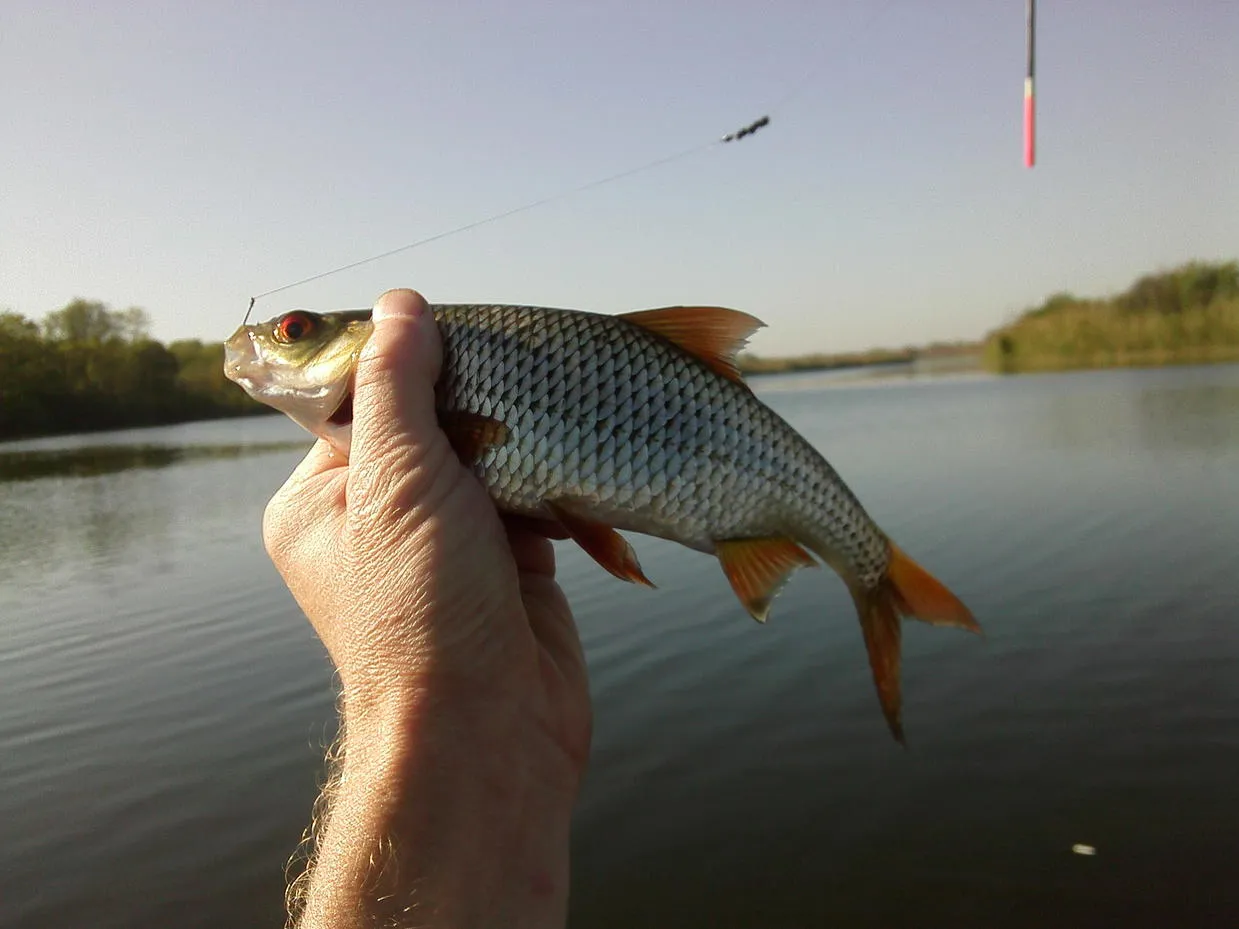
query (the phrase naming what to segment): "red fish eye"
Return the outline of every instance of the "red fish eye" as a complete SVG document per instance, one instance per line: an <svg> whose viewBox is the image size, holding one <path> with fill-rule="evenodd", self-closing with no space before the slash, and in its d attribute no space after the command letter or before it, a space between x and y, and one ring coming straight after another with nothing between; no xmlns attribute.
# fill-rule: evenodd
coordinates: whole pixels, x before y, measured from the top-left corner
<svg viewBox="0 0 1239 929"><path fill-rule="evenodd" d="M314 327L314 321L308 314L301 312L291 312L280 318L275 327L276 338L281 342L290 343L298 340L311 332Z"/></svg>

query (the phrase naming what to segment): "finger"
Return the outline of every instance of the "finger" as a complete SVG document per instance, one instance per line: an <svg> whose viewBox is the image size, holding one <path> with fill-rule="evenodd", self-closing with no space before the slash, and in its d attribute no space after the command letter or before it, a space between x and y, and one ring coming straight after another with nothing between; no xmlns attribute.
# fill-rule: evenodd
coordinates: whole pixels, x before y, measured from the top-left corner
<svg viewBox="0 0 1239 929"><path fill-rule="evenodd" d="M264 512L263 525L264 546L278 566L291 560L293 549L309 527L339 513L344 507L344 485L346 460L325 441L320 439L314 445L278 491L273 495Z"/></svg>
<svg viewBox="0 0 1239 929"><path fill-rule="evenodd" d="M343 505L342 484L347 474L347 459L324 440L319 439L293 471L271 500L271 506L300 508L320 511L324 508L337 508ZM325 492L325 488L334 483L338 485L333 492Z"/></svg>
<svg viewBox="0 0 1239 929"><path fill-rule="evenodd" d="M282 489L295 493L300 487L324 474L344 468L349 464L347 458L337 451L326 440L319 438L290 475Z"/></svg>
<svg viewBox="0 0 1239 929"><path fill-rule="evenodd" d="M504 517L504 525L515 564L519 572L554 577L556 566L553 546L545 536L523 524L518 518Z"/></svg>
<svg viewBox="0 0 1239 929"><path fill-rule="evenodd" d="M554 581L556 564L553 544L536 526L544 521L505 517L504 522L514 561L520 573L520 583L531 632L540 643L555 666L564 675L584 674L585 661L579 635L570 607L562 590Z"/></svg>
<svg viewBox="0 0 1239 929"><path fill-rule="evenodd" d="M573 702L580 701L578 705L565 707L565 712L582 714L585 720L572 728L589 728L590 707L588 697L587 668L580 636L569 605L560 587L550 577L534 574L521 574L521 590L531 632L540 645L545 656L573 697Z"/></svg>
<svg viewBox="0 0 1239 929"><path fill-rule="evenodd" d="M569 533L559 523L552 520L508 514L503 514L503 520L508 529L517 528L526 530L549 539L563 540L570 537Z"/></svg>
<svg viewBox="0 0 1239 929"><path fill-rule="evenodd" d="M386 292L376 301L372 315L374 328L359 358L355 382L354 421L351 455L358 472L407 473L426 456L428 449L446 443L439 428L434 405L434 387L441 365L441 339L432 314L423 297L412 290L401 289Z"/></svg>

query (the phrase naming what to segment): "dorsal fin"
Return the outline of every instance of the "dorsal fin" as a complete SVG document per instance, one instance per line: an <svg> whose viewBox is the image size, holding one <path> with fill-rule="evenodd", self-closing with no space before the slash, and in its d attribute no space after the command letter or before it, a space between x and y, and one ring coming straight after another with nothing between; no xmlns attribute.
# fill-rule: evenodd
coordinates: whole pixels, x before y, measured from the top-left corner
<svg viewBox="0 0 1239 929"><path fill-rule="evenodd" d="M736 365L736 357L751 335L766 324L747 313L722 307L697 307L675 306L620 314L621 318L661 336L695 357L717 373L737 383L743 383L743 378Z"/></svg>

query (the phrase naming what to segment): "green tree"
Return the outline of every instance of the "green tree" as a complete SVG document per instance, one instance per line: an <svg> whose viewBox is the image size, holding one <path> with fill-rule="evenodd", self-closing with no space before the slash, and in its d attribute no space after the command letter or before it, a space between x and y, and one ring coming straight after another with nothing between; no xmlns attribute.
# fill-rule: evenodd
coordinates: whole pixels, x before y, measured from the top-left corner
<svg viewBox="0 0 1239 929"><path fill-rule="evenodd" d="M267 411L223 376L223 345L186 340L167 347L149 337L150 317L141 307L113 311L101 302L79 298L46 316L42 326L13 311L0 311L0 439L31 435L137 426Z"/></svg>
<svg viewBox="0 0 1239 929"><path fill-rule="evenodd" d="M1120 365L1139 365L1233 360L1239 358L1239 262L1215 263L1191 262L1177 268L1143 276L1121 293L1101 299L1076 298L1068 294L1055 295L988 337L986 353L990 366L1003 371Z"/></svg>
<svg viewBox="0 0 1239 929"><path fill-rule="evenodd" d="M122 325L117 315L112 313L104 303L77 298L63 308L48 314L44 322L44 334L49 341L79 343L100 343L122 336Z"/></svg>
<svg viewBox="0 0 1239 929"><path fill-rule="evenodd" d="M149 314L144 309L135 306L114 314L118 326L120 337L128 342L137 342L149 339L150 321Z"/></svg>
<svg viewBox="0 0 1239 929"><path fill-rule="evenodd" d="M36 323L17 313L10 310L0 311L0 340L28 338L35 339L39 338L39 327Z"/></svg>

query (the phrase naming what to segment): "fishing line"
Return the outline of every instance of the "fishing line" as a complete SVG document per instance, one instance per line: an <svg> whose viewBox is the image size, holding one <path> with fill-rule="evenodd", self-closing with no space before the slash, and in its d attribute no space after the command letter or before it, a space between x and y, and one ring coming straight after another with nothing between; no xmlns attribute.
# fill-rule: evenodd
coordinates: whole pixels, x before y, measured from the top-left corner
<svg viewBox="0 0 1239 929"><path fill-rule="evenodd" d="M808 67L800 79L792 84L787 91L772 104L767 107L767 113L776 114L787 106L805 90L828 62L838 63L840 59L821 54L819 49L819 54L815 56L813 63ZM863 22L853 35L858 36L865 34L884 16L896 5L897 0L886 0L886 3L870 5L870 17ZM855 43L851 48L858 48L860 43Z"/></svg>
<svg viewBox="0 0 1239 929"><path fill-rule="evenodd" d="M768 110L767 114L739 129L703 144L696 145L642 164L536 200L442 231L407 244L288 283L251 297L243 323L247 324L257 300L340 273L534 209L698 154L713 148L745 139L769 125L772 113L784 108L808 86L827 60L827 56L819 54L815 63ZM885 4L874 9L870 18L861 28L861 32L867 31L896 1L888 0Z"/></svg>
<svg viewBox="0 0 1239 929"><path fill-rule="evenodd" d="M526 211L683 159L717 146L740 140L755 133L770 123L770 116L764 116L740 129L704 144L697 145L634 167L524 204L435 234L395 248L289 283L252 297L243 324L247 323L256 301L286 290L352 269L402 252L501 220Z"/></svg>

